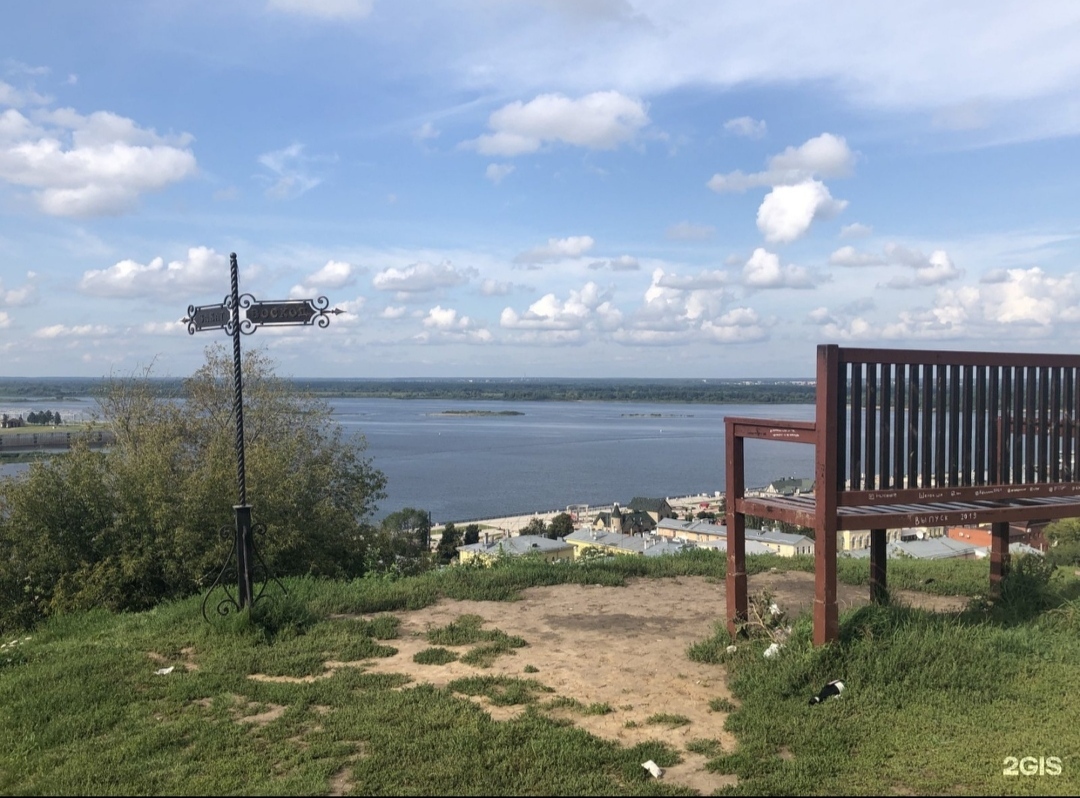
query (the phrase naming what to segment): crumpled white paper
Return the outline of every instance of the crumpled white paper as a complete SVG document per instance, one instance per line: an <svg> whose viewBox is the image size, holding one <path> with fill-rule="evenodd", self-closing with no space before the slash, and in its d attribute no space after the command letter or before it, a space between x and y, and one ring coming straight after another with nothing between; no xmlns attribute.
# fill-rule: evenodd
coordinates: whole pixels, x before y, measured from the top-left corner
<svg viewBox="0 0 1080 798"><path fill-rule="evenodd" d="M769 659L776 657L779 653L783 646L781 644L774 642L764 651L764 657Z"/></svg>
<svg viewBox="0 0 1080 798"><path fill-rule="evenodd" d="M642 767L649 771L654 778L659 778L663 775L663 771L653 760L649 760L642 764Z"/></svg>

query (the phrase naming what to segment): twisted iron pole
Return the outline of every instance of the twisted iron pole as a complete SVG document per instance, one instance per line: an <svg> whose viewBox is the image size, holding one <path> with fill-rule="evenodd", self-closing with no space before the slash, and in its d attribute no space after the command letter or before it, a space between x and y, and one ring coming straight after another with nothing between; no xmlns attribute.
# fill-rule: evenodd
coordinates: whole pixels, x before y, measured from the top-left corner
<svg viewBox="0 0 1080 798"><path fill-rule="evenodd" d="M234 406L236 433L237 473L239 503L235 505L237 569L238 575L238 602L240 610L253 604L253 574L254 558L251 525L251 507L246 500L246 479L243 417L240 302L238 287L238 267L236 253L230 254L233 353L234 359Z"/></svg>

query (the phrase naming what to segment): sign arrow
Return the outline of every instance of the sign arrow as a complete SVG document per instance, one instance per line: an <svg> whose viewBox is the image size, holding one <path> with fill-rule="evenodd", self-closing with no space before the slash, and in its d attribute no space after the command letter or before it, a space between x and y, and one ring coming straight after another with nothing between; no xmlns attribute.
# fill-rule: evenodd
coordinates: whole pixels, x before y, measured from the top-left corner
<svg viewBox="0 0 1080 798"><path fill-rule="evenodd" d="M188 323L190 328L196 331L210 329L225 328L232 319L232 311L224 304L197 307L189 307L189 316L182 320Z"/></svg>

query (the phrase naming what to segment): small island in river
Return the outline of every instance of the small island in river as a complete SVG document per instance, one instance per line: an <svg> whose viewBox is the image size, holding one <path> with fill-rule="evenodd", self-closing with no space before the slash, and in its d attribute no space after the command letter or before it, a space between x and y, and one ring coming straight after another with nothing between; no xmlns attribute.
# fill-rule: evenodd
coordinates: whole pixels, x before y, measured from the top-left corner
<svg viewBox="0 0 1080 798"><path fill-rule="evenodd" d="M433 415L448 416L520 416L525 414L521 411L505 410L496 411L489 410L445 410Z"/></svg>

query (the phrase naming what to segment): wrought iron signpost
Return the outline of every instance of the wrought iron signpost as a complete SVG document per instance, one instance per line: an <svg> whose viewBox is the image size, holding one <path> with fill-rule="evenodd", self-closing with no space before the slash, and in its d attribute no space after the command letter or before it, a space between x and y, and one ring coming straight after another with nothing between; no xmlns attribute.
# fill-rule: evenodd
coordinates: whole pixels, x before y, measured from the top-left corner
<svg viewBox="0 0 1080 798"><path fill-rule="evenodd" d="M222 568L203 601L203 614L206 618L206 602L219 584L224 588L227 597L217 604L218 613L224 615L233 607L239 610L252 606L263 594L254 595L254 567L256 558L265 571L269 572L254 545L254 534L265 535L265 525L251 523L251 505L247 504L244 440L240 334L251 334L262 325L294 325L327 327L330 322L329 314L343 313L340 309L328 309L329 301L325 298L261 302L249 294L239 294L237 256L232 252L230 259L231 293L220 305L189 306L187 315L182 321L187 323L189 335L199 331L223 329L232 336L234 364L234 403L239 503L235 506L235 528L233 547ZM234 600L223 578L234 555L236 559L238 595ZM227 537L230 530L227 526L221 529L222 537Z"/></svg>

